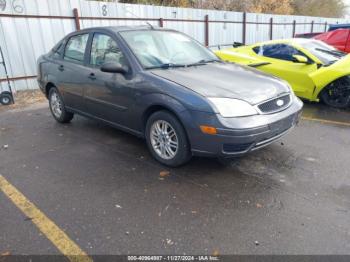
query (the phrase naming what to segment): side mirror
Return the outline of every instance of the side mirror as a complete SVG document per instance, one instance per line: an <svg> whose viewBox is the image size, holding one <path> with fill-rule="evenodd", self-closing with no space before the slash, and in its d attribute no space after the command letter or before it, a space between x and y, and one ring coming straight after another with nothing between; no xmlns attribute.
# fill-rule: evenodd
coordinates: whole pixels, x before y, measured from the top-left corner
<svg viewBox="0 0 350 262"><path fill-rule="evenodd" d="M126 66L122 66L121 64L114 62L107 62L102 65L100 70L103 72L113 73L117 73L126 74L128 71L128 67Z"/></svg>
<svg viewBox="0 0 350 262"><path fill-rule="evenodd" d="M309 63L308 59L304 56L300 55L293 55L293 59L294 61L292 62L299 63L309 64Z"/></svg>

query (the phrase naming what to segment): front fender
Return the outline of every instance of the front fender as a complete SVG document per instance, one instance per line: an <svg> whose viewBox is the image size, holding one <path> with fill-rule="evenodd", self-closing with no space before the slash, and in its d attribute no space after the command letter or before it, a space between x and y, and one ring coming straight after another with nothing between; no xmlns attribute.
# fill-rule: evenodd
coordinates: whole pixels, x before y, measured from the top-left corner
<svg viewBox="0 0 350 262"><path fill-rule="evenodd" d="M162 106L166 108L168 108L172 111L177 114L181 114L182 112L186 110L185 106L176 99L168 95L159 93L154 93L146 95L140 97L136 100L137 104L141 104L142 106L140 107L144 108L148 108L151 106Z"/></svg>
<svg viewBox="0 0 350 262"><path fill-rule="evenodd" d="M140 112L142 116L142 122L146 121L147 115L155 109L163 108L169 111L175 115L181 122L186 130L188 134L191 133L191 129L195 127L190 110L187 109L181 102L174 98L168 95L164 94L156 93L146 95L139 99L137 99L137 103L141 106L138 108L143 108L143 112Z"/></svg>
<svg viewBox="0 0 350 262"><path fill-rule="evenodd" d="M315 89L313 95L313 100L317 100L320 93L325 87L334 81L338 79L347 75L350 75L350 55L347 55L347 56L343 58L337 62L332 65L325 67L323 67L311 73L310 76L313 81L315 84Z"/></svg>

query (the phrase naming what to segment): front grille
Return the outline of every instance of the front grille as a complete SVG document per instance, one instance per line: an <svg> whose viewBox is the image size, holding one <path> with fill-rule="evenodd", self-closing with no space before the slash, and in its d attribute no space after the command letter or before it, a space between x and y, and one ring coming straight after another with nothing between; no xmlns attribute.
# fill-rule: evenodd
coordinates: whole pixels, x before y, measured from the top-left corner
<svg viewBox="0 0 350 262"><path fill-rule="evenodd" d="M287 107L290 103L291 99L289 94L271 100L258 105L259 110L264 113L270 113L274 112L279 111Z"/></svg>

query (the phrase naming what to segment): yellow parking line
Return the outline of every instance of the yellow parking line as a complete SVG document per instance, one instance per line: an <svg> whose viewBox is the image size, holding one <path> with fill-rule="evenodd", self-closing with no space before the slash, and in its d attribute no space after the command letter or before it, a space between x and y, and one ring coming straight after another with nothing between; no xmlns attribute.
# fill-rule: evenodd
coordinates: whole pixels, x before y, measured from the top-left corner
<svg viewBox="0 0 350 262"><path fill-rule="evenodd" d="M84 251L80 249L78 245L73 242L58 226L43 213L31 202L20 192L12 185L0 174L0 190L22 211L27 217L31 218L31 220L39 229L58 249L61 253L67 257L70 261L75 262L91 262L93 261Z"/></svg>
<svg viewBox="0 0 350 262"><path fill-rule="evenodd" d="M350 127L350 123L349 122L345 122L329 120L316 118L311 117L307 117L303 116L302 118L303 120L314 121L322 123L333 124L335 125L348 126Z"/></svg>

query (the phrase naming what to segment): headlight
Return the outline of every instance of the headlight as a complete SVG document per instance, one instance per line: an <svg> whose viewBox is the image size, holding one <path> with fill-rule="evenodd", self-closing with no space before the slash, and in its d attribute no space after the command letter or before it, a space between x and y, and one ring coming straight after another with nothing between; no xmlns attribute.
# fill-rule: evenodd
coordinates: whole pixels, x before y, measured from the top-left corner
<svg viewBox="0 0 350 262"><path fill-rule="evenodd" d="M258 113L255 108L248 103L242 100L226 98L208 98L213 104L219 112L223 117L238 117L254 115L258 114Z"/></svg>
<svg viewBox="0 0 350 262"><path fill-rule="evenodd" d="M290 83L285 80L281 79L280 79L283 83L284 81L285 86L286 85L289 90L291 94L294 94L294 92L290 84L288 84Z"/></svg>

